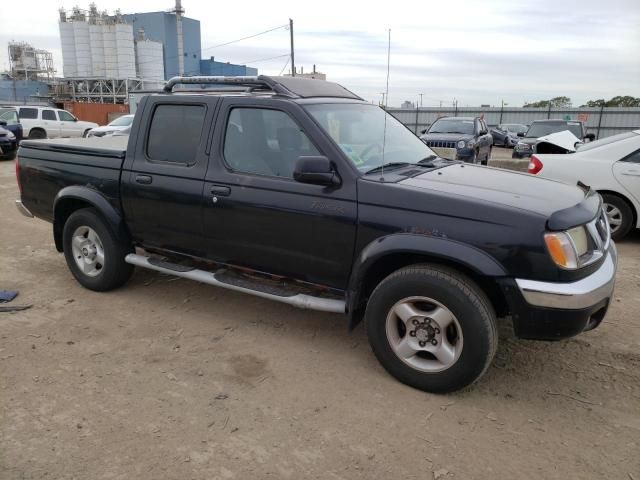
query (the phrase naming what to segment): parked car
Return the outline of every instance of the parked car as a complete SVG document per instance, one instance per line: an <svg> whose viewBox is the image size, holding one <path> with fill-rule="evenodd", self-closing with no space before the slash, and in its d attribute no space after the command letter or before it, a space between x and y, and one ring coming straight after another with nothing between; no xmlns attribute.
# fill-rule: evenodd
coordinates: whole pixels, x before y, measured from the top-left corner
<svg viewBox="0 0 640 480"><path fill-rule="evenodd" d="M12 107L0 107L0 126L7 130L11 131L15 137L18 144L22 140L23 136L23 128L20 122L19 116L17 110Z"/></svg>
<svg viewBox="0 0 640 480"><path fill-rule="evenodd" d="M441 117L432 124L429 128L422 131L421 139L441 157L456 160L461 160L466 162L487 164L490 157L493 141L485 121L479 117Z"/></svg>
<svg viewBox="0 0 640 480"><path fill-rule="evenodd" d="M528 128L526 125L518 124L500 124L493 128L492 128L490 132L493 139L493 145L502 146L506 148L513 148L517 143L519 138L517 133L525 133Z"/></svg>
<svg viewBox="0 0 640 480"><path fill-rule="evenodd" d="M0 160L13 160L16 156L17 151L18 147L18 143L15 135L11 131L7 129L1 124L5 122L0 122Z"/></svg>
<svg viewBox="0 0 640 480"><path fill-rule="evenodd" d="M67 137L82 137L90 130L98 126L96 123L91 122L81 121L65 110L50 107L34 106L16 106L23 129L25 138L37 139Z"/></svg>
<svg viewBox="0 0 640 480"><path fill-rule="evenodd" d="M535 146L539 138L544 136L563 131L568 130L579 139L585 141L591 141L595 139L595 134L587 133L583 122L571 120L551 119L549 120L536 120L532 122L526 133L519 133L517 137L522 137L515 146L512 154L512 158L529 158L535 151Z"/></svg>
<svg viewBox="0 0 640 480"><path fill-rule="evenodd" d="M94 128L89 131L86 136L89 137L98 137L109 136L121 131L128 129L131 125L133 120L134 114L126 114L128 115L123 115L115 119L107 125Z"/></svg>
<svg viewBox="0 0 640 480"><path fill-rule="evenodd" d="M337 84L299 77L176 77L165 85L166 94L144 96L137 110L130 136L22 142L16 167L20 196L16 203L22 213L52 222L54 242L77 281L89 290L104 291L123 286L137 266L305 308L347 314L351 329L363 319L370 344L380 363L401 382L431 392L449 392L471 384L486 371L496 351L498 339L496 316L512 315L516 335L523 338L559 340L599 326L605 315L613 293L617 251L610 239L599 195L594 191L529 175L442 159L394 117ZM175 84L222 84L223 90L189 93L171 92ZM242 96L230 92L228 85L246 89Z"/></svg>
<svg viewBox="0 0 640 480"><path fill-rule="evenodd" d="M555 155L534 154L531 158L528 169L529 173L542 177L566 182L572 184L580 182L599 192L603 196L604 207L614 240L622 239L634 228L640 228L640 129L580 145L575 153Z"/></svg>

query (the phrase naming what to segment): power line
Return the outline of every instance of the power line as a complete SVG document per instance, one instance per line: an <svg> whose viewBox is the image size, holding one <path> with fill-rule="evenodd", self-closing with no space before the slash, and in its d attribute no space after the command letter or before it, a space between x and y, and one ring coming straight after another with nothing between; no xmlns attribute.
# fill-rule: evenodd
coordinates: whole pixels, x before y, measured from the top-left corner
<svg viewBox="0 0 640 480"><path fill-rule="evenodd" d="M279 76L281 76L287 67L291 59L291 58L289 55L285 64L279 74Z"/></svg>
<svg viewBox="0 0 640 480"><path fill-rule="evenodd" d="M235 43L262 35L277 30L288 27L288 23L280 26L269 29L262 32L258 33L248 36L235 40L216 45L205 48L201 50L202 52L216 48L229 45Z"/></svg>
<svg viewBox="0 0 640 480"><path fill-rule="evenodd" d="M239 63L242 65L247 65L252 63L256 63L269 60L286 57L291 55L288 53L281 55L263 58L258 59Z"/></svg>

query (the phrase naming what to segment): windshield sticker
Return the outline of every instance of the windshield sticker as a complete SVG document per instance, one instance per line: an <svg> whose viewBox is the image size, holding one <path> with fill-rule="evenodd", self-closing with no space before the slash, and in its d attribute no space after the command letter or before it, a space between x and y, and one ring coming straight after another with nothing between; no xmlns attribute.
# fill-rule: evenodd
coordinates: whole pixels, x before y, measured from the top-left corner
<svg viewBox="0 0 640 480"><path fill-rule="evenodd" d="M353 149L351 145L343 144L339 144L339 145L343 151L351 160L356 166L361 165L365 162L364 161Z"/></svg>

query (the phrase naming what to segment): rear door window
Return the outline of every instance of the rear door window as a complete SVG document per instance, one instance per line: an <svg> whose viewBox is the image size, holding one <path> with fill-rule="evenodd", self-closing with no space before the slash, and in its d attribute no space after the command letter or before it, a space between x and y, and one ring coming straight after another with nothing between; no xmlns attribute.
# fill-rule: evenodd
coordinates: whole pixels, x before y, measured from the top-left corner
<svg viewBox="0 0 640 480"><path fill-rule="evenodd" d="M147 139L146 152L148 158L153 161L191 165L195 163L203 129L206 110L205 105L160 104L155 108L151 122Z"/></svg>
<svg viewBox="0 0 640 480"><path fill-rule="evenodd" d="M38 117L38 109L34 108L20 108L19 113L20 118L23 119L37 119Z"/></svg>
<svg viewBox="0 0 640 480"><path fill-rule="evenodd" d="M45 120L49 120L56 121L57 119L54 110L43 110L42 113L42 119Z"/></svg>

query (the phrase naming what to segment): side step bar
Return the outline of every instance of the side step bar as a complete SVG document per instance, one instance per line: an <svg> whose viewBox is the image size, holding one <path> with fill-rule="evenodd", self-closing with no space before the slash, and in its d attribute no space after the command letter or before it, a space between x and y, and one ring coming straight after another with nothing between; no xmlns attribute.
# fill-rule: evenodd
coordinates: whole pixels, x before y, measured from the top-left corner
<svg viewBox="0 0 640 480"><path fill-rule="evenodd" d="M125 257L125 262L140 267L158 271L163 273L220 287L253 295L291 305L303 309L308 309L333 313L345 313L346 304L344 300L333 299L317 297L299 293L290 295L280 294L275 294L236 285L222 281L216 277L218 274L198 269L186 269L182 266L170 264L167 262L151 262L149 257L131 253Z"/></svg>

